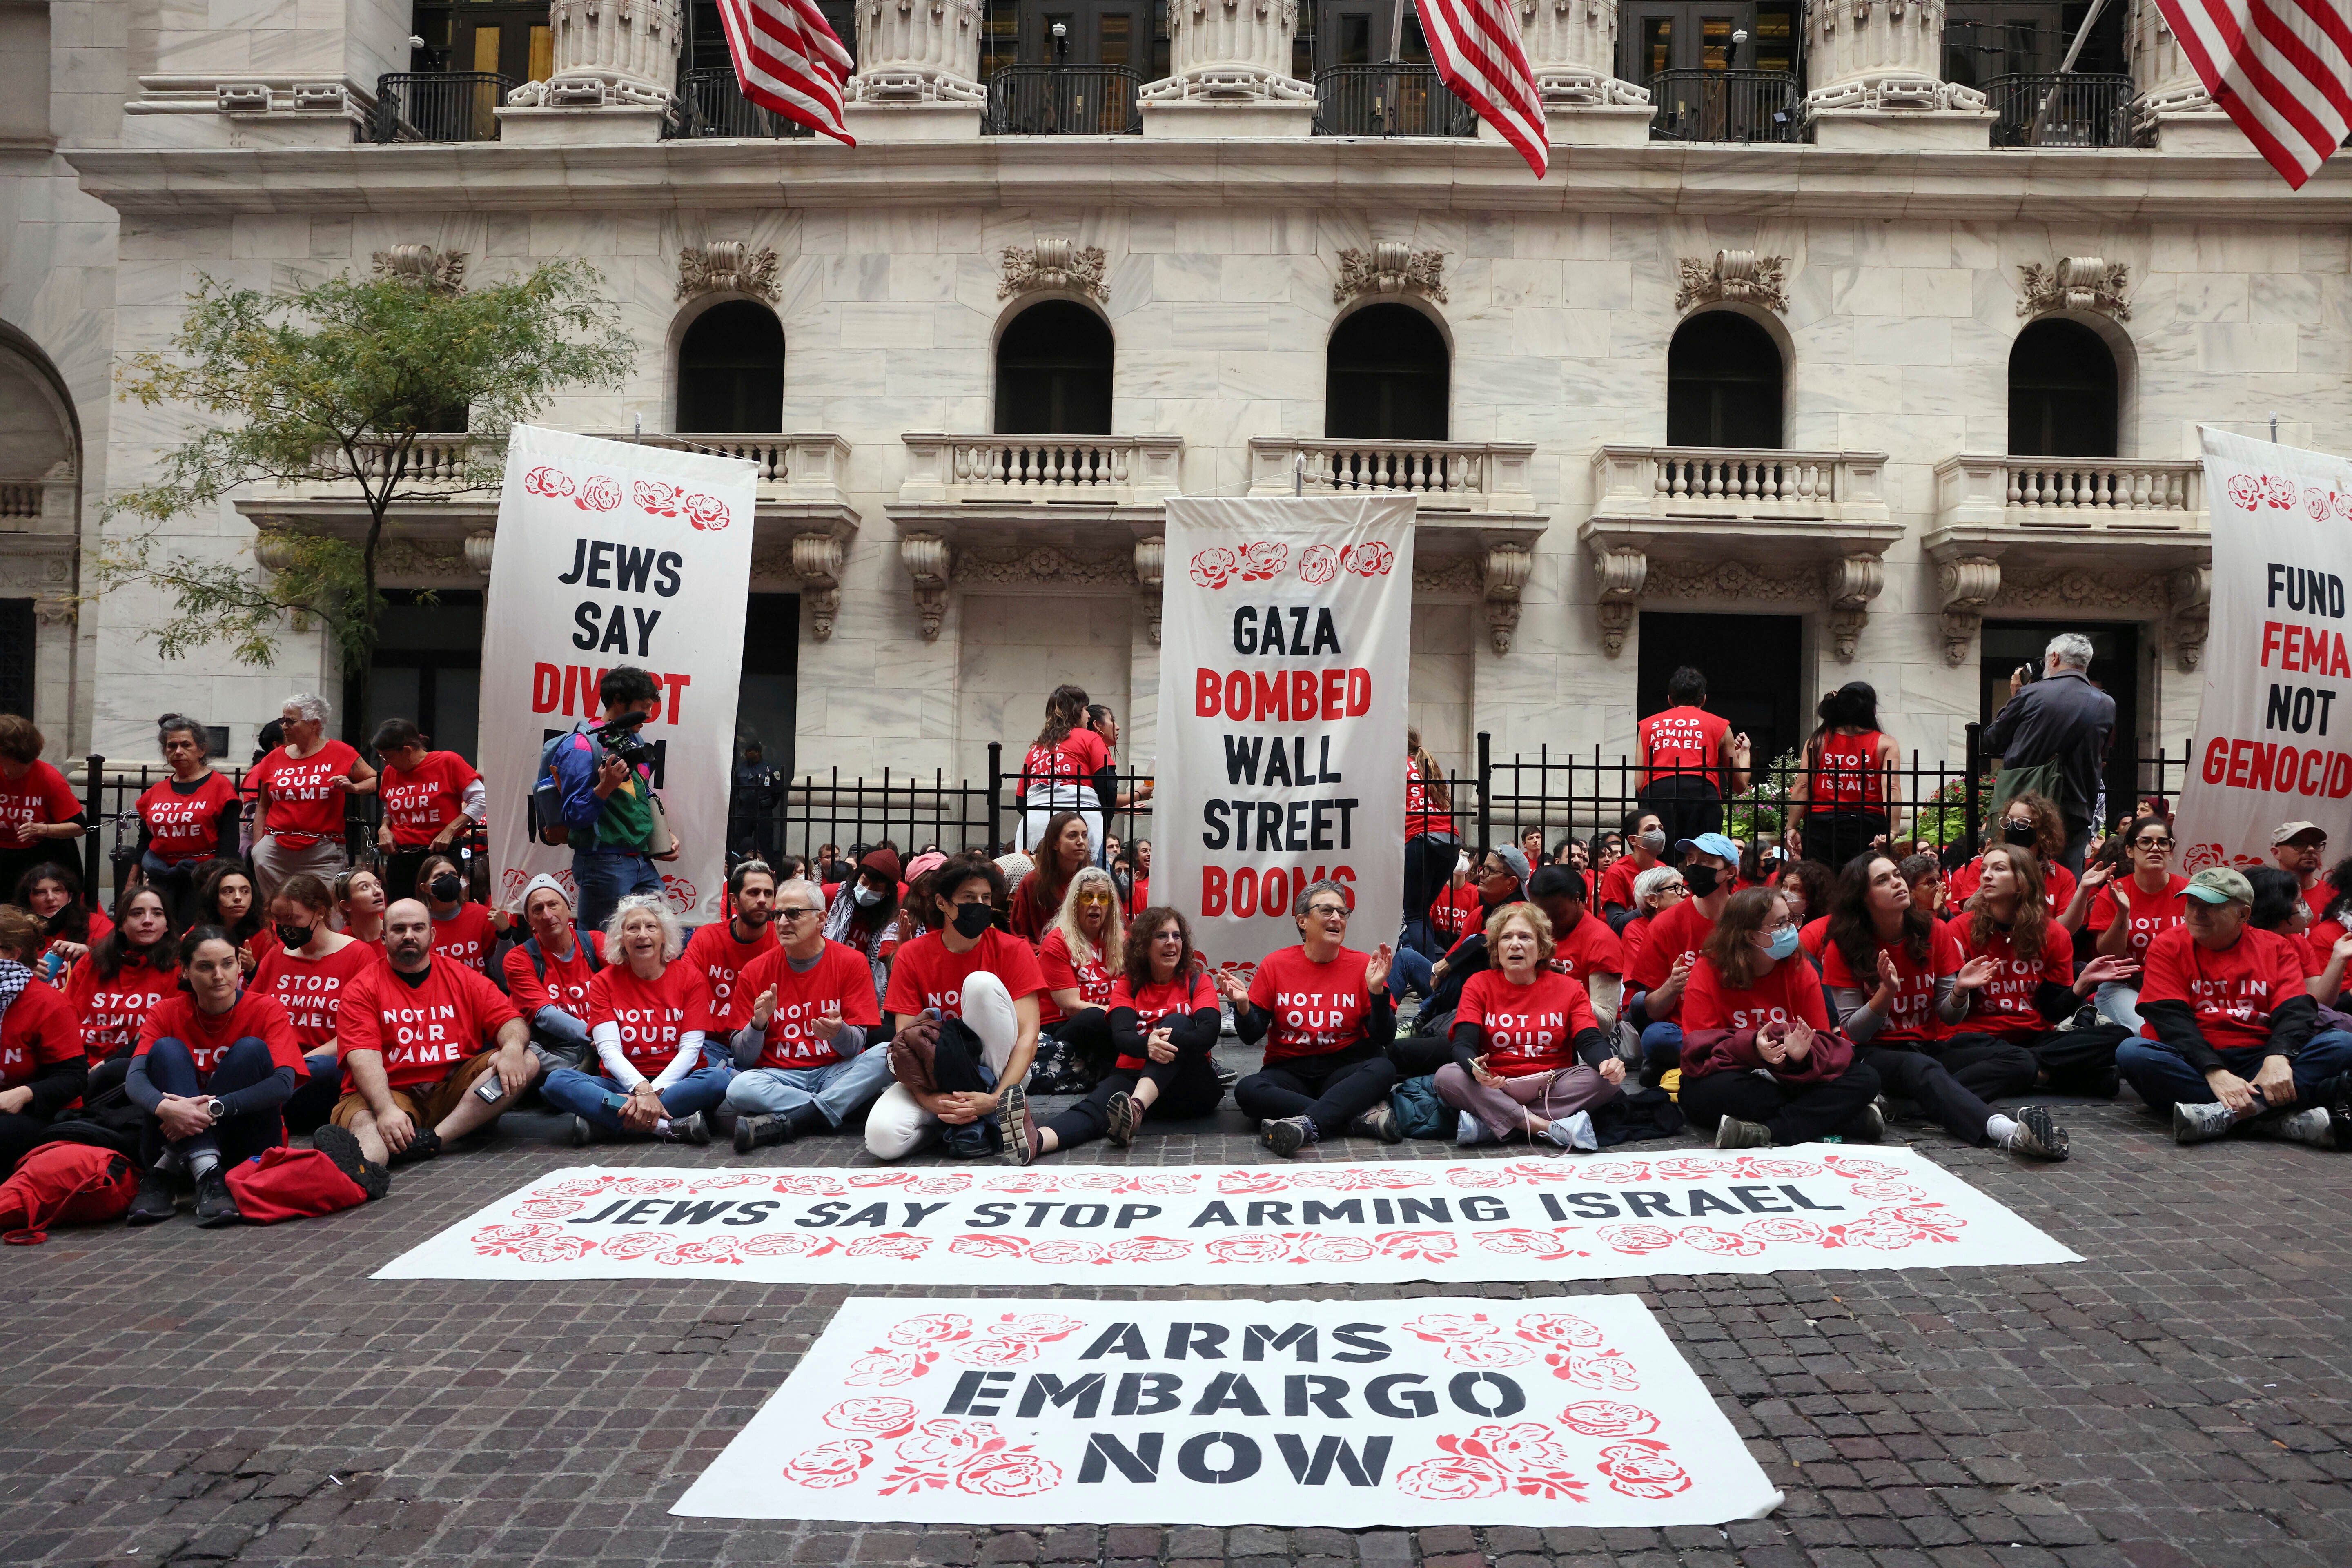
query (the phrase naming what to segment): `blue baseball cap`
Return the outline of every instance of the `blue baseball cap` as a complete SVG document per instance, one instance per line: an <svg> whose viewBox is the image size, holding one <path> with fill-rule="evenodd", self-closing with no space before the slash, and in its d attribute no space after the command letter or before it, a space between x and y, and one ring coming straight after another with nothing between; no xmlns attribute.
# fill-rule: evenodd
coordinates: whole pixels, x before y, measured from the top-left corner
<svg viewBox="0 0 2352 1568"><path fill-rule="evenodd" d="M1723 834L1709 832L1693 837L1677 840L1676 847L1678 851L1695 850L1722 858L1735 865L1738 862L1740 852L1738 847Z"/></svg>

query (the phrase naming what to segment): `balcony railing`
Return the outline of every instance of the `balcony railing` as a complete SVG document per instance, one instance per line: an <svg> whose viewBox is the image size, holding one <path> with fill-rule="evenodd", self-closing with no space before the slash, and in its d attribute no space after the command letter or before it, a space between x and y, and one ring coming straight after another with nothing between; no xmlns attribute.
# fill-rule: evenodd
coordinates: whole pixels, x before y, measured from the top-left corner
<svg viewBox="0 0 2352 1568"><path fill-rule="evenodd" d="M664 135L682 139L765 139L814 136L814 130L759 107L743 97L732 67L683 70L679 74L672 118L664 123Z"/></svg>
<svg viewBox="0 0 2352 1568"><path fill-rule="evenodd" d="M2202 489L2203 467L2199 459L2074 459L1963 455L1937 465L1938 520L1943 524L2001 525L2032 530L2203 530L2209 527Z"/></svg>
<svg viewBox="0 0 2352 1568"><path fill-rule="evenodd" d="M1173 435L1080 437L909 433L903 437L909 465L900 492L901 501L974 501L1008 500L1026 502L1119 504L1147 503L1178 492L1181 438Z"/></svg>
<svg viewBox="0 0 2352 1568"><path fill-rule="evenodd" d="M1790 520L1883 519L1886 508L1878 486L1885 458L1884 454L1682 447L1602 447L1593 457L1597 512L1664 518Z"/></svg>
<svg viewBox="0 0 2352 1568"><path fill-rule="evenodd" d="M603 434L604 439L742 459L754 463L761 487L844 487L848 443L830 433L745 434L719 433ZM484 449L475 437L458 432L418 434L404 454L392 440L363 440L356 449L360 469L371 482L398 477L417 487L458 486L467 481L469 457L477 471L486 460L493 466L487 480L493 490L497 482L495 468L504 451L503 441ZM350 479L350 468L339 452L321 452L312 484L331 484Z"/></svg>
<svg viewBox="0 0 2352 1568"><path fill-rule="evenodd" d="M1137 99L1141 76L1133 69L1116 67L1015 66L999 70L990 79L984 131L991 135L1140 135L1141 122Z"/></svg>
<svg viewBox="0 0 2352 1568"><path fill-rule="evenodd" d="M1475 137L1477 123L1475 114L1444 85L1433 66L1387 64L1339 66L1317 73L1316 134L1362 137Z"/></svg>
<svg viewBox="0 0 2352 1568"><path fill-rule="evenodd" d="M373 140L381 143L402 142L453 142L498 141L500 128L495 111L518 82L500 74L481 72L415 72L385 74L378 78L376 108L370 129Z"/></svg>
<svg viewBox="0 0 2352 1568"><path fill-rule="evenodd" d="M1990 80L1985 89L1996 116L1991 139L1995 147L2071 148L2106 148L2130 145L2128 113L2137 89L2129 75L2087 75L2069 74L2006 75Z"/></svg>
<svg viewBox="0 0 2352 1568"><path fill-rule="evenodd" d="M1307 493L1411 492L1423 508L1493 511L1533 511L1535 504L1528 474L1532 445L1492 443L1399 442L1337 438L1253 437L1251 495L1288 495L1296 487Z"/></svg>
<svg viewBox="0 0 2352 1568"><path fill-rule="evenodd" d="M1654 110L1651 134L1654 141L1696 142L1788 142L1801 140L1802 128L1797 77L1787 71L1700 68L1655 72L1648 81Z"/></svg>

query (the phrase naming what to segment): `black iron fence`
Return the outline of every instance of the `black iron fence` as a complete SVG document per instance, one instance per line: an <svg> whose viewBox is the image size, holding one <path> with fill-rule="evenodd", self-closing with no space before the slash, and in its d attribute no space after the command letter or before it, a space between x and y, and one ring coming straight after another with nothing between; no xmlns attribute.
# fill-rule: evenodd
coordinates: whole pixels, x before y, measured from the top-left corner
<svg viewBox="0 0 2352 1568"><path fill-rule="evenodd" d="M2130 75L2049 74L2000 76L1988 82L1985 89L1996 117L1990 140L1995 147L2067 148L2112 148L2130 145L2129 114L2136 89Z"/></svg>
<svg viewBox="0 0 2352 1568"><path fill-rule="evenodd" d="M452 142L496 141L500 126L494 111L519 83L500 74L482 72L411 72L385 74L378 78L376 104L371 130L372 140L381 143L402 142Z"/></svg>
<svg viewBox="0 0 2352 1568"><path fill-rule="evenodd" d="M732 67L681 70L672 116L663 124L664 136L681 139L764 139L814 136L814 130L756 105L744 97Z"/></svg>
<svg viewBox="0 0 2352 1568"><path fill-rule="evenodd" d="M1364 137L1471 137L1476 135L1476 114L1446 87L1433 66L1396 64L1339 66L1316 73L1317 100L1314 128L1317 134Z"/></svg>
<svg viewBox="0 0 2352 1568"><path fill-rule="evenodd" d="M1141 124L1137 95L1141 75L1131 68L1102 66L1014 66L997 70L989 80L984 131L993 135L1140 135Z"/></svg>
<svg viewBox="0 0 2352 1568"><path fill-rule="evenodd" d="M1777 70L1698 68L1659 71L1650 78L1649 86L1654 109L1651 134L1653 141L1699 142L1790 142L1802 139L1797 75Z"/></svg>

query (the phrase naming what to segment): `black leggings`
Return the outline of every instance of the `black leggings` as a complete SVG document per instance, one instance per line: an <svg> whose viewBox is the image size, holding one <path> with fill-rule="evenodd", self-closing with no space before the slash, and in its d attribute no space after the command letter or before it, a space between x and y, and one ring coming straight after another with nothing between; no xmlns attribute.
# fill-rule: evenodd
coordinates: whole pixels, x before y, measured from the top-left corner
<svg viewBox="0 0 2352 1568"><path fill-rule="evenodd" d="M1706 771L1659 778L1637 793L1637 806L1659 816L1665 834L1669 858L1680 858L1674 847L1683 839L1723 829L1723 810L1712 767Z"/></svg>
<svg viewBox="0 0 2352 1568"><path fill-rule="evenodd" d="M1680 1107L1696 1123L1707 1128L1723 1116L1767 1125L1776 1144L1786 1145L1812 1142L1844 1127L1876 1098L1880 1079L1868 1064L1858 1059L1836 1080L1790 1085L1753 1072L1722 1071L1694 1079L1685 1075L1680 1092Z"/></svg>
<svg viewBox="0 0 2352 1568"><path fill-rule="evenodd" d="M1281 1066L1269 1065L1236 1083L1233 1095L1239 1109L1254 1119L1283 1119L1305 1116L1312 1121L1319 1136L1342 1136L1352 1121L1385 1100L1397 1080L1396 1068L1382 1053L1368 1046L1326 1055L1281 1058Z"/></svg>
<svg viewBox="0 0 2352 1568"><path fill-rule="evenodd" d="M1404 846L1404 873L1402 922L1406 928L1426 921L1430 906L1447 887L1461 853L1460 844L1424 833L1408 839Z"/></svg>
<svg viewBox="0 0 2352 1568"><path fill-rule="evenodd" d="M1942 1043L1935 1054L1896 1047L1863 1046L1860 1056L1877 1072L1885 1093L1912 1100L1955 1138L1972 1145L1983 1141L1991 1111L1987 1100L2030 1093L2038 1071L2033 1055L2023 1047L1983 1034L1958 1036Z"/></svg>
<svg viewBox="0 0 2352 1568"><path fill-rule="evenodd" d="M2053 1092L2113 1098L2120 1088L2115 1056L2119 1046L2134 1037L2129 1028L2104 1022L2093 1026L2047 1031L2018 1044L2030 1051Z"/></svg>
<svg viewBox="0 0 2352 1568"><path fill-rule="evenodd" d="M1105 1137L1109 1129L1108 1104L1115 1093L1131 1093L1147 1079L1160 1085L1158 1095L1146 1114L1150 1121L1186 1121L1210 1115L1223 1100L1224 1091L1208 1051L1182 1052L1170 1063L1150 1063L1140 1071L1115 1068L1104 1075L1092 1093L1045 1123L1045 1130L1054 1132L1059 1148L1067 1149Z"/></svg>
<svg viewBox="0 0 2352 1568"><path fill-rule="evenodd" d="M1869 847L1873 839L1889 832L1889 819L1882 810L1851 809L1809 810L1801 823L1802 858L1838 869Z"/></svg>
<svg viewBox="0 0 2352 1568"><path fill-rule="evenodd" d="M1401 1079L1433 1075L1441 1067L1454 1060L1452 1045L1447 1038L1432 1035L1418 1035L1391 1041L1386 1051Z"/></svg>

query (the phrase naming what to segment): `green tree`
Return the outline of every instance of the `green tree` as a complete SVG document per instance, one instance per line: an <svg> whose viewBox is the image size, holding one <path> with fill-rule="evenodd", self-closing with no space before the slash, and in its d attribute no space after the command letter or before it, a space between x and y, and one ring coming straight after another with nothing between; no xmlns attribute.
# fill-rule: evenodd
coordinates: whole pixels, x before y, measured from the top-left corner
<svg viewBox="0 0 2352 1568"><path fill-rule="evenodd" d="M336 639L347 668L365 669L384 602L377 589L379 558L392 510L404 501L496 489L501 479L508 426L534 414L567 385L618 389L633 363L634 346L598 292L601 278L586 264L559 259L514 280L461 289L428 273L332 279L265 292L203 277L168 350L134 353L117 374L124 395L144 405L179 405L203 415L203 427L162 457L159 479L112 498L104 515L142 520L144 531L104 542L92 562L99 592L139 584L159 591L172 605L170 616L147 633L164 658L178 658L220 639L242 664L272 663L282 631L322 623ZM156 529L173 517L211 508L237 486L268 480L306 486L330 482L354 489L366 505L367 530L360 542L310 532L278 536L270 568L159 551ZM463 428L470 436L454 469L418 461L418 436Z"/></svg>

